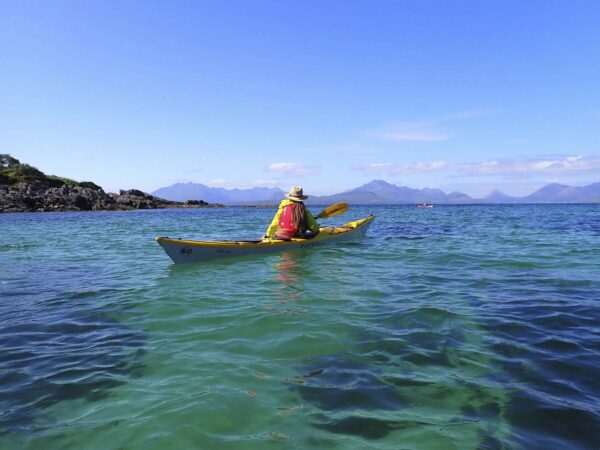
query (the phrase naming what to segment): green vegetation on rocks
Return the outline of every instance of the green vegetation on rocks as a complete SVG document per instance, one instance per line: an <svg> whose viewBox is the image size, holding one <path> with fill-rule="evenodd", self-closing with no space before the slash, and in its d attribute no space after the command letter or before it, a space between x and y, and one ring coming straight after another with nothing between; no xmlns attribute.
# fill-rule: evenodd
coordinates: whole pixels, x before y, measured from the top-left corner
<svg viewBox="0 0 600 450"><path fill-rule="evenodd" d="M17 159L8 154L0 154L0 184L5 184L12 186L18 183L39 183L46 184L50 187L59 187L65 185L74 186L89 187L93 189L101 189L100 187L91 182L78 182L68 178L51 175L47 175L35 167L28 164L23 164Z"/></svg>
<svg viewBox="0 0 600 450"><path fill-rule="evenodd" d="M71 179L52 175L48 176L38 169L28 164L23 164L17 159L7 154L0 154L0 212L68 211L132 210L139 209L181 208L223 206L211 204L201 200L196 200L185 203L166 200L134 189L122 190L118 193L107 193L98 185L90 181L78 182Z"/></svg>

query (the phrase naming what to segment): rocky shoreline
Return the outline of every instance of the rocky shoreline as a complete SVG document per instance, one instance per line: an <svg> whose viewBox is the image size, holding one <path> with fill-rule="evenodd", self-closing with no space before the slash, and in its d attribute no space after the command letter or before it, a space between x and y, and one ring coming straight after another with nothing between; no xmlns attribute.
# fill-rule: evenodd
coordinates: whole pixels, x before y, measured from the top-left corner
<svg viewBox="0 0 600 450"><path fill-rule="evenodd" d="M190 200L186 202L171 201L159 198L135 189L122 190L118 193L106 193L101 187L90 182L79 183L75 185L64 184L60 186L52 186L42 180L31 183L20 182L13 185L9 185L0 183L0 213L29 212L101 211L125 211L145 209L222 207L225 205L211 204L201 200Z"/></svg>

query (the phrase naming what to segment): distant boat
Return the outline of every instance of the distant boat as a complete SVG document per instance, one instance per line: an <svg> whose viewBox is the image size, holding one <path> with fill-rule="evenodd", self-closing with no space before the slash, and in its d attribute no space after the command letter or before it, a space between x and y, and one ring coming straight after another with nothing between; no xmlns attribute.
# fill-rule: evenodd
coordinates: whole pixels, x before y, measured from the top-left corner
<svg viewBox="0 0 600 450"><path fill-rule="evenodd" d="M420 208L432 208L433 206L433 204L426 202L422 204L420 204L416 205Z"/></svg>

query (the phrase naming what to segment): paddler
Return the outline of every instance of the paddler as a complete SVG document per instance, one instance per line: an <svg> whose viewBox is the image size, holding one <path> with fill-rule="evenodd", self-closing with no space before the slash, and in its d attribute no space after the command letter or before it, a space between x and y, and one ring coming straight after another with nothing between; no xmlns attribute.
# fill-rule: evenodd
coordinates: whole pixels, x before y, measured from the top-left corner
<svg viewBox="0 0 600 450"><path fill-rule="evenodd" d="M279 239L285 240L293 238L308 238L316 236L319 231L319 227L313 215L306 207L303 202L309 197L303 194L303 188L295 186L291 188L289 193L285 195L286 199L281 201L277 212L266 232L264 238Z"/></svg>

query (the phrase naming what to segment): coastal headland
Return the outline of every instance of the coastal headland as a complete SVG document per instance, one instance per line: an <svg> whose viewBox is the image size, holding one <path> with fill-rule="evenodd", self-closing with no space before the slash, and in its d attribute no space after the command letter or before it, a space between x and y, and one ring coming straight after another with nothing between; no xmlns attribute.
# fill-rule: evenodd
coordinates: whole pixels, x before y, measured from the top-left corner
<svg viewBox="0 0 600 450"><path fill-rule="evenodd" d="M79 182L66 178L46 174L34 167L23 163L7 154L0 154L0 213L21 212L108 211L123 211L145 209L224 207L224 205L206 202L202 200L189 200L185 202L166 200L146 193L136 189L122 190L118 193L107 193L99 186L92 182L87 181Z"/></svg>

